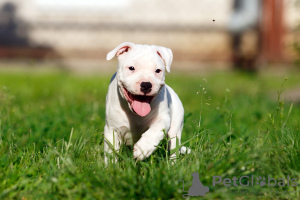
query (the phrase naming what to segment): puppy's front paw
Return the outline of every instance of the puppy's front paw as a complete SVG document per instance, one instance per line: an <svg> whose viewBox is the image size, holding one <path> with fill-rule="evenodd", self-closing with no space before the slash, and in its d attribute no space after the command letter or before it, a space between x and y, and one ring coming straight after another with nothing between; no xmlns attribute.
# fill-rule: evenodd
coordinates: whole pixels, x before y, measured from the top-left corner
<svg viewBox="0 0 300 200"><path fill-rule="evenodd" d="M141 142L137 142L134 146L133 153L134 158L136 158L138 160L143 160L151 155L156 148L155 145L153 145Z"/></svg>
<svg viewBox="0 0 300 200"><path fill-rule="evenodd" d="M190 154L191 153L191 149L187 147L183 146L182 146L179 151L181 155L182 154Z"/></svg>

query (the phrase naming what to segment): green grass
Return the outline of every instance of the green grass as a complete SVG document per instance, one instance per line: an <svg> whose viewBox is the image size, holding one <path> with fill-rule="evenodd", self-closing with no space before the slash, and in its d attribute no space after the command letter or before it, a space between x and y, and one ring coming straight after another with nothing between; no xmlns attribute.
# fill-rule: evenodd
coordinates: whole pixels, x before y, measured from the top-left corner
<svg viewBox="0 0 300 200"><path fill-rule="evenodd" d="M192 150L192 154L180 156L178 161L173 165L166 158L168 154L165 149L166 140L161 143L157 151L149 158L142 162L136 162L133 158L131 150L126 147L121 148L119 163L105 168L103 154L103 129L105 121L105 99L110 77L105 75L85 77L67 73L22 73L5 71L0 73L0 199L183 199L182 177L187 191L192 181L191 172L198 172L203 185L209 186L210 190L202 199L299 199L300 195L300 105L276 100L277 91L300 84L300 73L291 73L287 75L288 80L282 85L286 76L266 74L250 75L230 72L204 75L182 75L168 74L165 81L179 94L185 108L185 121L182 142L196 137L187 144ZM282 187L255 186L251 187L226 187L220 184L213 186L213 176L220 176L224 179L251 175L265 177L269 175L276 179L290 177L297 179L297 187L288 186Z"/></svg>

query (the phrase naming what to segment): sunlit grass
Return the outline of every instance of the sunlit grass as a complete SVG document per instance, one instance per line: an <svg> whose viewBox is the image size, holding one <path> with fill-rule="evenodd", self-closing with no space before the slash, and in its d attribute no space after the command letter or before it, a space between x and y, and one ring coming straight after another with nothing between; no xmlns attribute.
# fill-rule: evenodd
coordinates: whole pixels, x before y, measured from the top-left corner
<svg viewBox="0 0 300 200"><path fill-rule="evenodd" d="M203 198L212 199L232 199L236 196L247 199L255 198L268 199L299 199L300 187L226 187L222 185L212 187L212 176L218 176L231 178L251 175L278 178L289 176L297 179L300 186L300 135L299 131L300 113L300 104L292 104L276 98L277 91L300 84L300 76L294 73L287 76L288 80L281 86L286 76L253 75L230 73L203 75L168 75L165 80L179 95L185 108L185 120L182 142L196 136L188 145L192 150L192 154L180 156L174 165L166 158L166 140L162 141L157 151L149 158L142 162L134 161L130 147L123 147L120 153L122 157L117 164L105 168L103 154L103 136L105 99L110 77L105 75L83 77L66 73L21 74L16 72L0 72L0 199L160 199L181 199L183 194L181 180L184 176L186 191L191 184L191 173L197 171L203 184L210 187L210 192ZM261 192L258 194L243 194L231 192L238 189Z"/></svg>

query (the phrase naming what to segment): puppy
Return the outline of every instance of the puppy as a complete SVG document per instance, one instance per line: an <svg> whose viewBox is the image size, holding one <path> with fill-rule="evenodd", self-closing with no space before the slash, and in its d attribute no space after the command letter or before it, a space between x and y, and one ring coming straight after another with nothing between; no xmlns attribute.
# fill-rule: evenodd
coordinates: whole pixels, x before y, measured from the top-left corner
<svg viewBox="0 0 300 200"><path fill-rule="evenodd" d="M110 60L116 56L118 60L117 72L113 76L111 80L106 98L106 115L104 131L104 142L105 162L108 163L108 159L107 154L111 153L113 148L118 151L122 142L128 145L134 145L133 150L133 156L138 160L142 160L150 156L156 148L156 147L163 138L165 132L170 139L169 150L176 148L176 139L180 145L184 116L184 108L179 98L172 88L165 84L165 77L166 71L169 72L173 58L172 51L168 48L152 45L143 45L124 42L107 54L107 60ZM184 153L190 149L182 147L179 152ZM172 153L171 157L177 156Z"/></svg>

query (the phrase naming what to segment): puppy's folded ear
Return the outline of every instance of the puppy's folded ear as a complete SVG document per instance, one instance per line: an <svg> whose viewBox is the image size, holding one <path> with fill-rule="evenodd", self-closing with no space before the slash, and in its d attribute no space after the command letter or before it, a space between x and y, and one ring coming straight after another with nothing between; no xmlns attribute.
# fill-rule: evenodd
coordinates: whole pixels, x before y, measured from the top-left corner
<svg viewBox="0 0 300 200"><path fill-rule="evenodd" d="M164 47L153 45L151 46L156 50L158 55L161 57L165 64L166 68L166 69L170 74L170 69L173 59L173 54L171 50L171 49Z"/></svg>
<svg viewBox="0 0 300 200"><path fill-rule="evenodd" d="M125 42L123 43L122 43L119 45L114 49L107 54L106 59L106 60L110 60L115 56L117 57L123 54L124 53L128 52L129 49L133 48L135 44L129 42Z"/></svg>

